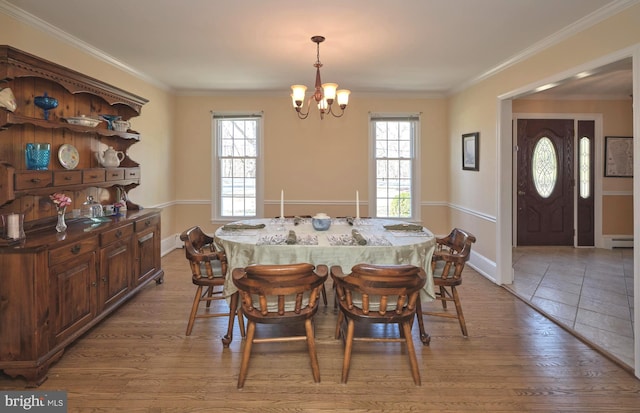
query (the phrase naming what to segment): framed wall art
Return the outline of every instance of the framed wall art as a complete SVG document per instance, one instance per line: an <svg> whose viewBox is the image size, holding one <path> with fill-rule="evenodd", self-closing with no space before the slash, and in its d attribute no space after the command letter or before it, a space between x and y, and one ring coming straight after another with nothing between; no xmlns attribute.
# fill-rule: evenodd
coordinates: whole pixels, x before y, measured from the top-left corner
<svg viewBox="0 0 640 413"><path fill-rule="evenodd" d="M611 136L605 136L605 160L604 177L633 177L633 137Z"/></svg>
<svg viewBox="0 0 640 413"><path fill-rule="evenodd" d="M462 134L462 169L465 170L479 171L479 132Z"/></svg>

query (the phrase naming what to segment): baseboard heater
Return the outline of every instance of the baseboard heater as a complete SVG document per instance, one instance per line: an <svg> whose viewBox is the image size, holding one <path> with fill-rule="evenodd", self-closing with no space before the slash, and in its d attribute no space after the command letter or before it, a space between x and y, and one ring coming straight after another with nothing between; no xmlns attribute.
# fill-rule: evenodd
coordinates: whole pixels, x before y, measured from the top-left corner
<svg viewBox="0 0 640 413"><path fill-rule="evenodd" d="M617 237L615 238L611 238L611 242L610 247L613 248L629 248L633 247L634 243L633 237Z"/></svg>

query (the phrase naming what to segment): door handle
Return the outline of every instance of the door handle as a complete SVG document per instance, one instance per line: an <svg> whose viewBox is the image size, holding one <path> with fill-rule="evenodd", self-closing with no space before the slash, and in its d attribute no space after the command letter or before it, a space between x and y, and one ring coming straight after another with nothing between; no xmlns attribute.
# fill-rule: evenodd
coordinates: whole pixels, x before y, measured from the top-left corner
<svg viewBox="0 0 640 413"><path fill-rule="evenodd" d="M522 196L526 194L526 192L521 190L518 190L517 193L518 196Z"/></svg>

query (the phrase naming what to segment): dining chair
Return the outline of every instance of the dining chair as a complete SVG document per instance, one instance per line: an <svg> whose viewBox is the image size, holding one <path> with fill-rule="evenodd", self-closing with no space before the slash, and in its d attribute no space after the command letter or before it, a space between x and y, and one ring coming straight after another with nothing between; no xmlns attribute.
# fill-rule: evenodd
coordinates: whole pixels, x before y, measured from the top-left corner
<svg viewBox="0 0 640 413"><path fill-rule="evenodd" d="M318 300L321 289L328 275L328 267L324 265L315 266L307 263L278 265L251 265L244 268L235 268L232 273L233 284L239 289L242 313L247 319L247 331L237 385L238 390L243 388L246 377L253 344L279 342L306 341L311 364L313 378L315 382L320 382L320 375L314 336L313 317L318 309ZM285 327L283 336L256 338L256 324L279 324ZM305 335L295 335L290 327L304 323Z"/></svg>
<svg viewBox="0 0 640 413"><path fill-rule="evenodd" d="M229 310L225 312L210 312L211 302L218 300L225 301L226 298L223 293L223 288L227 271L227 258L225 252L217 249L213 238L205 234L200 227L194 226L181 233L180 238L184 243L185 254L190 266L192 274L192 283L197 287L186 331L187 336L191 335L194 324L195 318L228 317L228 331L222 339L223 347L228 347L233 337L234 320L237 314L241 336L245 336L244 322L242 317L237 310L239 293L232 294L229 301ZM206 308L205 312L199 312L200 302L206 302Z"/></svg>
<svg viewBox="0 0 640 413"><path fill-rule="evenodd" d="M358 264L352 268L350 274L344 274L341 266L332 266L330 273L336 287L339 305L339 311L335 334L336 339L342 337L345 342L345 346L341 382L346 383L348 379L353 345L353 341L382 342L400 342L406 345L412 375L415 385L421 385L420 373L411 332L412 323L416 313L420 292L426 281L426 274L424 269L411 265L386 265ZM355 336L355 323L372 324L399 324L399 336ZM344 328L346 323L346 335Z"/></svg>
<svg viewBox="0 0 640 413"><path fill-rule="evenodd" d="M285 215L284 218L287 219L294 219L298 218L303 219L310 219L313 217L310 215ZM322 291L321 289L323 304L326 306L328 304L326 288L323 284L322 289ZM276 215L275 219L280 219L281 217Z"/></svg>
<svg viewBox="0 0 640 413"><path fill-rule="evenodd" d="M436 300L441 301L443 311L423 311L421 302L419 304L422 315L454 318L458 319L463 336L467 337L468 333L459 295L456 287L462 284L462 274L466 262L470 259L471 245L476 242L476 237L470 233L459 228L454 228L445 238L436 238L436 249L433 254L431 263L433 275L434 285L438 291L436 291ZM429 344L430 338L424 331L421 318L418 319L421 335L421 339L424 344ZM456 313L448 312L447 304L449 301L454 302Z"/></svg>

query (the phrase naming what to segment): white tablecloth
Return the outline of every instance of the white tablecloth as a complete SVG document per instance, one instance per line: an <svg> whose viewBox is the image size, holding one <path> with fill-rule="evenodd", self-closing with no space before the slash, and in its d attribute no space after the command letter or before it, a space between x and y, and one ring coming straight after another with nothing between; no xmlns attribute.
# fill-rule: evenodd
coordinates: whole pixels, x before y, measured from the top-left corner
<svg viewBox="0 0 640 413"><path fill-rule="evenodd" d="M233 268L245 267L251 264L282 264L306 262L316 265L324 264L328 266L340 265L346 274L358 263L382 264L409 264L424 268L427 274L427 280L421 298L424 302L433 300L435 296L430 262L435 246L435 236L424 227L422 232L410 231L390 231L383 227L388 224L398 224L398 221L378 219L364 219L356 222L354 226L349 225L345 219L334 219L328 231L314 231L310 219L302 219L296 226L293 219L287 219L283 222L276 219L255 219L239 221L235 223L252 225L265 224L265 228L255 229L226 230L221 226L215 233L216 242L225 250L229 265L229 269L224 287L225 295L229 296L238 290L230 279ZM367 245L336 245L336 239L349 240L353 229L358 230L368 242ZM287 244L283 242L292 229L301 243L318 243L315 245Z"/></svg>

